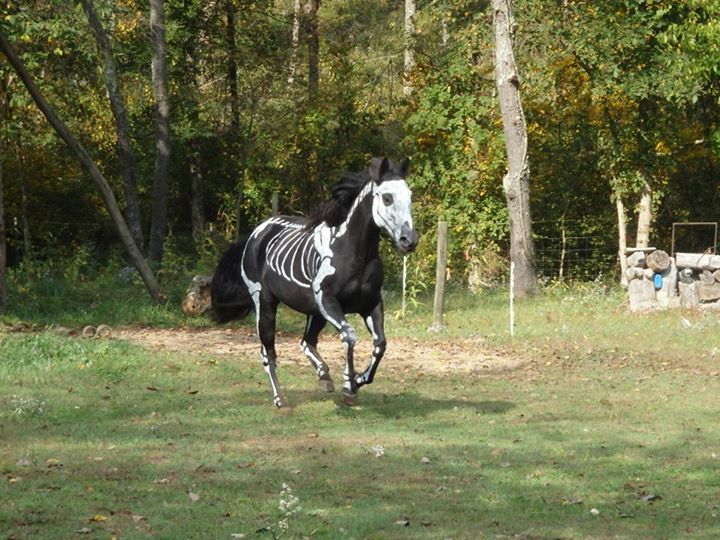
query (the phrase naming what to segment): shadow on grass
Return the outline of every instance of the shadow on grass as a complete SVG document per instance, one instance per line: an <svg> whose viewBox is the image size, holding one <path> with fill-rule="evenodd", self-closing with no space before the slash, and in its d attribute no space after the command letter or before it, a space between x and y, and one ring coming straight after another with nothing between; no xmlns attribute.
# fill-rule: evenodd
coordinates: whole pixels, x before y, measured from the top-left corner
<svg viewBox="0 0 720 540"><path fill-rule="evenodd" d="M425 417L441 411L464 409L474 410L478 414L504 414L517 406L513 403L508 401L494 400L440 399L426 396L418 392L408 391L396 394L359 393L358 407L350 407L340 402L340 393L336 392L329 394L303 390L295 391L291 390L286 393L292 407L299 407L314 402L330 400L338 405L337 414L341 416L351 418L355 416L372 414L386 418L419 417Z"/></svg>

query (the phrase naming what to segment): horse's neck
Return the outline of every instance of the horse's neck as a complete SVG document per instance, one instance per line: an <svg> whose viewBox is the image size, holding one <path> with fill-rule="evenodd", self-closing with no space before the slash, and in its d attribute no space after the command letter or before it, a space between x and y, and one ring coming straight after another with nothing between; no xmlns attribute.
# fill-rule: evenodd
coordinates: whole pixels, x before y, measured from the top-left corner
<svg viewBox="0 0 720 540"><path fill-rule="evenodd" d="M361 191L343 223L336 227L336 241L339 247L343 247L342 251L346 252L346 255L367 258L368 256L373 257L377 256L379 241L379 230L372 217L372 187L370 184Z"/></svg>

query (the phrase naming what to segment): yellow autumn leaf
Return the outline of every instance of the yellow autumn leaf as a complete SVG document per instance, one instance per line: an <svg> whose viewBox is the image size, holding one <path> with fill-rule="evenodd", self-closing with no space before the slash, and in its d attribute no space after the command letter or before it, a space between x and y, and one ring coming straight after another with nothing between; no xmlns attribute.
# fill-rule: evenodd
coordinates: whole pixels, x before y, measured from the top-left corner
<svg viewBox="0 0 720 540"><path fill-rule="evenodd" d="M667 155L671 153L670 148L666 145L664 141L660 141L656 144L655 149L656 156L657 155Z"/></svg>

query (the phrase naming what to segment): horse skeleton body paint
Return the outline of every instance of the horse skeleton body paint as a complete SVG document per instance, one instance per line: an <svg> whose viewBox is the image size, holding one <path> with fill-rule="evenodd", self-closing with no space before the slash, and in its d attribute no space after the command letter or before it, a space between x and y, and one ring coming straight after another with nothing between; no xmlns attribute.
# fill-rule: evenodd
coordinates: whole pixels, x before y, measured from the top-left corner
<svg viewBox="0 0 720 540"><path fill-rule="evenodd" d="M255 310L257 332L261 342L261 359L271 382L274 404L279 407L287 404L276 375L275 322L277 305L280 301L308 316L301 349L317 372L321 386L331 392L333 387L328 368L317 350L318 335L328 321L338 332L345 347L345 365L342 398L345 403L355 404L357 387L371 383L386 346L381 293L383 273L378 251L380 232L384 231L393 241L399 251L406 253L415 250L418 238L413 227L411 212L411 193L404 179L407 169L407 161L399 166L385 159L375 158L366 172L346 175L333 190L333 198L320 209L318 215L308 220L283 216L271 218L257 227L246 242L234 245L223 257L213 278L212 293L216 319L221 321L244 317L250 310ZM373 338L372 357L365 371L357 375L354 368L353 351L356 339L355 331L344 316L348 313L360 313Z"/></svg>

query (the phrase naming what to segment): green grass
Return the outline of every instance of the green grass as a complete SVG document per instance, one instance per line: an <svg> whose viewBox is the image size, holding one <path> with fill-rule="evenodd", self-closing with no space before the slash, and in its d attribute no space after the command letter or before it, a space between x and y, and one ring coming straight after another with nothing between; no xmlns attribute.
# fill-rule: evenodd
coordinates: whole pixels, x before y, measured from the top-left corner
<svg viewBox="0 0 720 540"><path fill-rule="evenodd" d="M398 295L388 295L388 335L412 337L441 350L445 342L462 338L495 354L524 359L522 366L511 371L445 374L407 370L384 361L374 385L360 390L361 407L350 409L338 404L336 396L319 393L308 366L282 362L279 375L294 409L280 414L271 407L268 383L255 358L149 352L119 340L85 340L51 333L0 334L0 538L230 538L233 533L253 538L583 538L714 538L720 536L720 435L717 429L719 379L718 316L671 311L640 316L627 313L623 291L596 284L547 287L538 297L518 303L516 337L507 335L507 295L500 290L473 296L457 292L448 296L445 332L431 333L429 298L399 321L392 315L399 309ZM154 306L140 289L108 277L71 286L61 280L43 289L13 290L5 328L21 320L41 327L52 323L71 327L92 324L205 327L207 319L182 317L177 308L178 293L164 306ZM290 486L302 509L287 519L288 531L282 531L283 512L279 508L284 483ZM287 333L301 330L303 318L282 310L279 323Z"/></svg>
<svg viewBox="0 0 720 540"><path fill-rule="evenodd" d="M673 538L691 533L699 538L720 536L717 484L720 471L720 435L716 429L718 382L713 359L686 363L657 350L645 358L605 348L600 355L577 350L571 339L557 355L562 339L552 335L550 349L541 348L542 338L529 338L526 364L517 370L487 375L410 373L384 365L374 385L361 391L361 407L349 410L315 389L312 373L303 365L283 363L280 375L294 409L285 415L270 407L267 380L255 359L151 353L120 341L77 339L43 333L0 337L0 467L4 476L0 497L0 530L3 538L71 538L81 533L84 538L230 538L236 532L251 538L272 538L272 532L256 532L269 526L279 535L283 513L278 509L283 483L289 484L302 509L288 519L287 538L492 538L518 535L529 538ZM664 315L642 318L646 326L664 325ZM523 348L518 342L503 349L509 355Z"/></svg>

